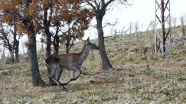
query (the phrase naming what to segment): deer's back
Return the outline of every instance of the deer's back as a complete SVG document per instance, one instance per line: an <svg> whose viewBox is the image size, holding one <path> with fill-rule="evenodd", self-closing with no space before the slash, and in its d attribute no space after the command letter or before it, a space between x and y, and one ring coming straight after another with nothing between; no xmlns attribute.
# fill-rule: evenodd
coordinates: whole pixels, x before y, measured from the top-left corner
<svg viewBox="0 0 186 104"><path fill-rule="evenodd" d="M45 60L47 64L48 63L59 64L60 66L65 68L68 69L72 69L72 67L80 67L81 65L81 63L79 63L80 57L80 53L68 53L70 54L65 54L55 55L51 55Z"/></svg>
<svg viewBox="0 0 186 104"><path fill-rule="evenodd" d="M60 61L60 59L54 55L50 55L45 61L47 64L52 63L59 63Z"/></svg>
<svg viewBox="0 0 186 104"><path fill-rule="evenodd" d="M79 66L79 63L80 57L79 53L71 53L67 54L62 54L58 55L60 66L62 66L68 69L69 69L74 66Z"/></svg>

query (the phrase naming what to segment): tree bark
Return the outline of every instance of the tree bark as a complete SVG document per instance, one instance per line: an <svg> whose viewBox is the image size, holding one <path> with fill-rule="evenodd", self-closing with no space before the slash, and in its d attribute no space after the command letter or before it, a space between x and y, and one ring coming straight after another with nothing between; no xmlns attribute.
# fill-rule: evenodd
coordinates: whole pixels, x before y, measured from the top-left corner
<svg viewBox="0 0 186 104"><path fill-rule="evenodd" d="M49 57L51 54L51 33L49 32L49 28L46 30L45 30L47 38L47 42L46 53L46 57ZM50 76L49 78L50 72L51 74L51 69L48 67L47 66L48 77L49 85L57 85L51 78Z"/></svg>
<svg viewBox="0 0 186 104"><path fill-rule="evenodd" d="M71 44L69 39L68 41L67 39L66 46L66 54L69 54L70 50L74 44L73 41Z"/></svg>
<svg viewBox="0 0 186 104"><path fill-rule="evenodd" d="M54 43L54 48L56 56L58 53L59 55L59 38L56 34L54 37L54 41L53 45Z"/></svg>
<svg viewBox="0 0 186 104"><path fill-rule="evenodd" d="M17 30L16 32L17 28L16 30L16 24L14 22L14 45L13 45L15 52L15 62L18 63L19 63L19 40L16 39L17 35Z"/></svg>
<svg viewBox="0 0 186 104"><path fill-rule="evenodd" d="M29 19L27 19L29 18L25 19L24 24L27 28L28 26L28 42L29 40L28 49L28 53L30 66L32 77L32 84L34 87L39 86L43 86L44 84L43 79L42 81L38 65L37 51L36 42L36 34L34 28L34 27L31 23Z"/></svg>
<svg viewBox="0 0 186 104"><path fill-rule="evenodd" d="M34 87L39 86L43 86L44 84L43 79L42 81L41 77L38 64L37 52L36 41L36 33L34 29L34 27L31 21L28 17L23 17L22 23L23 23L26 28L27 26L28 32L28 36L27 34L29 43L28 46L28 53L30 64L30 68L32 76L32 84ZM32 0L25 0L25 8L23 9L27 9L29 4L30 2L31 4Z"/></svg>
<svg viewBox="0 0 186 104"><path fill-rule="evenodd" d="M98 37L99 50L102 62L102 68L105 70L109 70L113 68L107 56L105 48L104 39L104 35L102 23L102 17L103 16L100 15L96 16L97 25L96 29L97 27Z"/></svg>
<svg viewBox="0 0 186 104"><path fill-rule="evenodd" d="M13 64L15 62L14 57L13 49L11 48L12 49L8 51L10 52L11 64Z"/></svg>
<svg viewBox="0 0 186 104"><path fill-rule="evenodd" d="M19 63L19 41L16 40L15 45L15 62L18 63Z"/></svg>
<svg viewBox="0 0 186 104"><path fill-rule="evenodd" d="M33 35L28 35L28 39L30 43L28 47L28 51L30 64L31 71L32 77L32 84L34 87L37 86L43 86L44 83L42 79L41 78L41 77L38 65L37 53L36 42L36 38L35 34L31 34Z"/></svg>
<svg viewBox="0 0 186 104"><path fill-rule="evenodd" d="M66 54L68 54L70 50L70 42L71 41L67 40L66 45Z"/></svg>
<svg viewBox="0 0 186 104"><path fill-rule="evenodd" d="M54 41L53 42L55 53L55 54L59 54L59 38L58 33L59 29L59 25L57 24L56 28L57 26L56 33L53 39Z"/></svg>
<svg viewBox="0 0 186 104"><path fill-rule="evenodd" d="M105 3L105 0L100 0L99 2L97 1L92 1L86 0L87 3L95 10L97 15L96 16L97 27L95 28L97 28L98 36L99 50L102 62L102 65L103 69L108 70L113 69L113 68L107 56L105 48L104 39L103 25L102 24L103 18L106 12L108 5L109 5L115 0L107 0Z"/></svg>
<svg viewBox="0 0 186 104"><path fill-rule="evenodd" d="M45 8L44 11L44 27L47 38L46 54L46 57L49 57L51 54L51 37L52 35L49 29L50 24L50 20L46 19L48 18L48 13L47 12L49 8ZM50 72L51 74L51 69L48 67L47 66L48 77L49 85L57 85L51 78L50 76L49 78Z"/></svg>
<svg viewBox="0 0 186 104"><path fill-rule="evenodd" d="M7 38L8 49L10 53L10 55L11 63L10 61L11 64L14 63L14 57L13 50L14 52L13 48L8 39Z"/></svg>

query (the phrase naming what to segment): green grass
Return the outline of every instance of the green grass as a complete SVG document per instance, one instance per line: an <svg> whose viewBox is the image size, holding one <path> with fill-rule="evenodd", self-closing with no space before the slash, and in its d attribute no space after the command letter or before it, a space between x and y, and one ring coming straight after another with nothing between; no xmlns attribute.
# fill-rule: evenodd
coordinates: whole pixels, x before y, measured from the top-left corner
<svg viewBox="0 0 186 104"><path fill-rule="evenodd" d="M0 67L1 70L0 75L0 103L11 104L29 103L58 104L111 104L115 103L128 104L130 103L135 104L170 104L168 103L177 104L182 104L186 103L186 54L183 50L184 46L177 47L173 47L172 55L167 55L164 57L160 54L155 55L153 51L154 47L152 43L153 39L153 32L149 31L141 34L137 39L131 34L124 36L116 36L105 38L106 49L108 53L108 56L115 70L107 71L103 71L101 68L101 60L99 56L99 52L93 50L93 56L91 52L90 54L83 64L82 69L85 72L91 75L82 75L75 81L67 85L66 87L69 91L65 91L56 86L32 87L31 82L31 74L28 63L24 62L18 64L3 66L2 64ZM48 83L46 67L43 61L39 61L39 66L42 79L47 83ZM70 71L64 70L63 74L60 80L63 81L69 79ZM81 50L82 44L78 43L73 48L70 52L78 52ZM149 67L147 65L143 52L145 47L148 47L147 56L148 63ZM95 82L91 84L90 80L95 80ZM95 43L96 43L96 40L91 40Z"/></svg>

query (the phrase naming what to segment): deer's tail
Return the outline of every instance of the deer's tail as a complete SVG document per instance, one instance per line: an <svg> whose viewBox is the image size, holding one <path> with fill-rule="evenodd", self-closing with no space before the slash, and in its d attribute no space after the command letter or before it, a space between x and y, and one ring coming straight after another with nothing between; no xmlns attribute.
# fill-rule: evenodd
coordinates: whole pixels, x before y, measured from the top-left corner
<svg viewBox="0 0 186 104"><path fill-rule="evenodd" d="M50 68L51 68L49 64L50 62L49 56L46 60L45 58L45 65Z"/></svg>
<svg viewBox="0 0 186 104"><path fill-rule="evenodd" d="M46 59L45 58L45 63L47 67L51 68L51 64L55 63L59 63L60 59L59 61L59 58L52 55L50 56Z"/></svg>

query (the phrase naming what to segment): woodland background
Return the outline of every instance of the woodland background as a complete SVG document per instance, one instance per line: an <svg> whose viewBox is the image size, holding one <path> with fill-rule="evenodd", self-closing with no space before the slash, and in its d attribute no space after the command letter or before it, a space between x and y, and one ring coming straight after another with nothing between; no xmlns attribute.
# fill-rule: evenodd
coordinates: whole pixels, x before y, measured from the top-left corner
<svg viewBox="0 0 186 104"><path fill-rule="evenodd" d="M104 50L94 51L89 56L83 65L82 69L84 73L78 80L68 85L67 86L68 91L61 90L58 86L48 86L47 83L51 81L48 78L48 73L49 69L45 66L44 59L51 54L74 52L79 52L83 48L81 39L84 35L84 31L89 27L89 23L92 18L97 18L99 23L103 23L98 20L103 19L106 8L101 8L102 5L91 5L91 3L96 4L95 2L87 2L88 8L82 8L84 3L80 0L74 1L68 0L58 3L58 0L45 0L43 1L31 0L4 1L0 2L1 20L0 34L1 44L9 53L8 58L5 54L6 51L2 50L0 72L0 102L5 103L92 103L113 103L117 102L126 103L186 103L186 65L185 63L186 59L185 55L186 51L185 22L185 15L178 18L172 17L172 38L174 39L173 44L172 51L165 56L162 56L160 51L155 55L154 30L154 21L151 21L145 32L140 31L140 26L139 22L132 23L128 28L118 32L117 30L111 33L111 36L105 38L102 30L103 24L99 24L94 27L98 29L98 39L91 40L93 43L102 44L105 49L106 58L99 57ZM28 36L28 41L22 46L27 48L24 53L19 54L19 50L17 45L20 45L19 38L24 35ZM39 33L42 35L40 48L36 48L37 46L36 37ZM61 80L63 81L69 78L69 71L64 71ZM125 1L118 1L123 5L130 6L130 4ZM110 64L103 64L104 60L108 60ZM107 2L100 2L99 4L107 4ZM116 0L108 0L112 3ZM35 83L35 79L40 78ZM179 22L179 26L175 24ZM97 6L100 8L93 8ZM84 13L84 15L79 15Z"/></svg>

